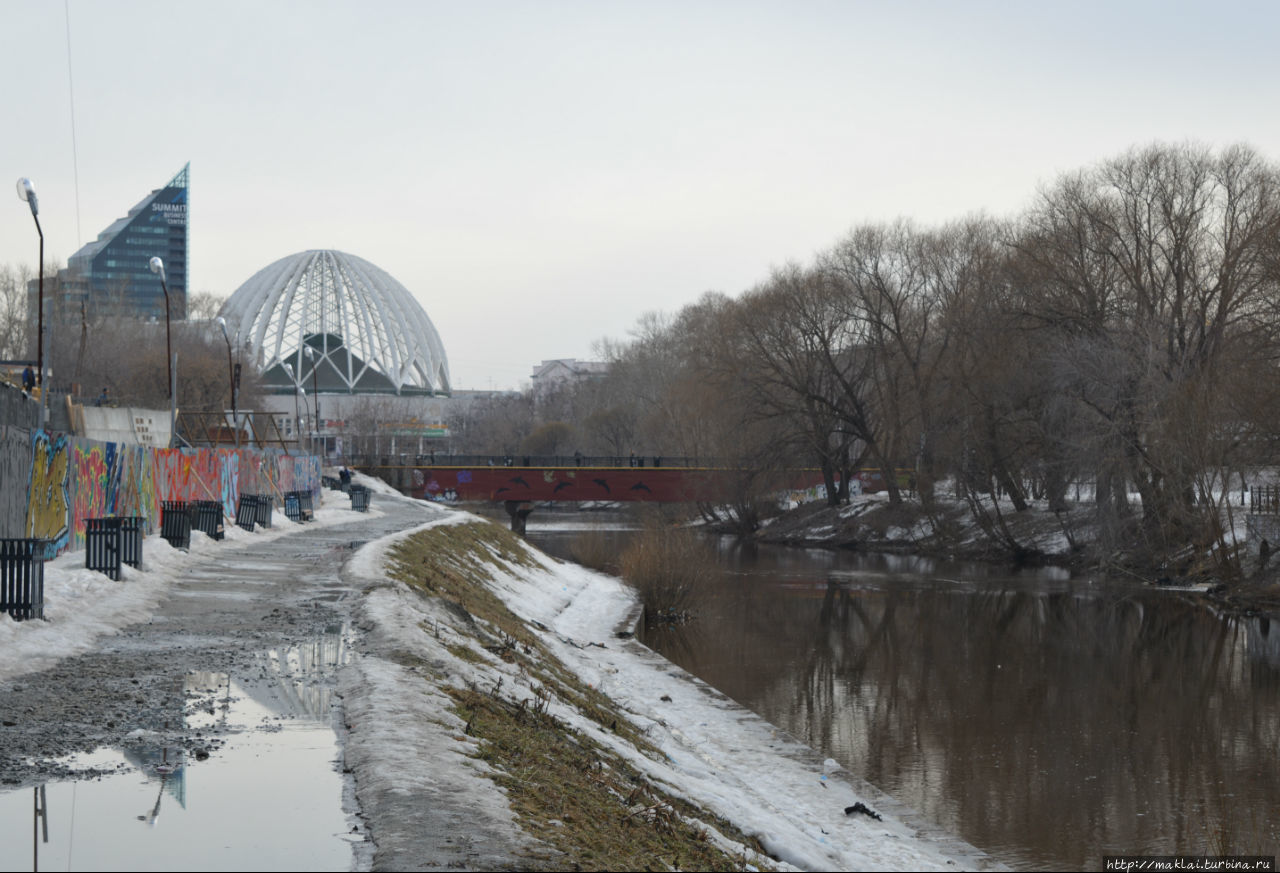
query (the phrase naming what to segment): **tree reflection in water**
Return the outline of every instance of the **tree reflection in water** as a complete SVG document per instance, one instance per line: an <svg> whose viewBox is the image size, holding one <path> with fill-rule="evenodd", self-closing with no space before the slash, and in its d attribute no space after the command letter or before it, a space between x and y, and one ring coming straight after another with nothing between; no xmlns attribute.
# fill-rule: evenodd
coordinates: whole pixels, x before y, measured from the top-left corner
<svg viewBox="0 0 1280 873"><path fill-rule="evenodd" d="M972 578L925 561L792 551L784 555L721 550L728 570L699 621L648 634L646 642L674 661L957 834L1015 866L1097 868L1103 854L1276 854L1280 775L1280 638L1259 620L1220 618L1190 595L1032 576Z"/></svg>

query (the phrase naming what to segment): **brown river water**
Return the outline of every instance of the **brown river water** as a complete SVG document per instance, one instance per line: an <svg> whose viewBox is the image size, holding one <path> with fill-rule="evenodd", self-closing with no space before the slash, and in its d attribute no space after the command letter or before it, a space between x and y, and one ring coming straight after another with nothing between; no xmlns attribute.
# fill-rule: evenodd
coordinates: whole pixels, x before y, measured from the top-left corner
<svg viewBox="0 0 1280 873"><path fill-rule="evenodd" d="M1276 855L1280 826L1280 622L1222 616L1193 594L1069 576L1060 569L1021 571L905 557L744 545L709 537L724 572L708 582L693 622L647 630L644 641L669 659L962 838L1016 869L1101 869L1104 854ZM530 542L560 557L590 517L534 513L530 520ZM609 531L621 549L629 533Z"/></svg>

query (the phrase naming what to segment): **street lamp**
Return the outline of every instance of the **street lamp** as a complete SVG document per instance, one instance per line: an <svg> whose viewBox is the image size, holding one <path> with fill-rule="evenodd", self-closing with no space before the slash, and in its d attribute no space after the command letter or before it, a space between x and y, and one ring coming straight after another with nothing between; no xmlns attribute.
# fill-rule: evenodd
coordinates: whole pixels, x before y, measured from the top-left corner
<svg viewBox="0 0 1280 873"><path fill-rule="evenodd" d="M171 347L170 301L163 261L159 256L151 257L149 264L151 272L159 276L164 294L166 314L166 349L169 380L170 416L170 443L168 447L172 448L176 439L176 369Z"/></svg>
<svg viewBox="0 0 1280 873"><path fill-rule="evenodd" d="M43 263L44 237L38 217L38 199L33 184L29 178L23 177L17 180L17 193L20 199L28 203L39 235L38 298L37 383L40 388L40 401L39 426L43 429L46 424L46 392L43 384L44 370L43 347L44 334L43 323L44 308L43 303Z"/></svg>
<svg viewBox="0 0 1280 873"><path fill-rule="evenodd" d="M293 368L289 362L282 362L282 366L295 386L295 428L300 431L300 420L298 394L301 386L299 384L294 372Z"/></svg>
<svg viewBox="0 0 1280 873"><path fill-rule="evenodd" d="M239 447L239 439L238 414L236 400L236 390L232 357L231 346L225 318L217 316L216 321L220 328L227 346L228 355L229 381L233 414L232 424L235 431L235 445Z"/></svg>
<svg viewBox="0 0 1280 873"><path fill-rule="evenodd" d="M309 344L304 347L304 352L312 367L313 383L313 401L314 411L312 445L312 451L316 452L316 439L321 426L319 414L319 403L317 373L318 368L315 359L314 350Z"/></svg>

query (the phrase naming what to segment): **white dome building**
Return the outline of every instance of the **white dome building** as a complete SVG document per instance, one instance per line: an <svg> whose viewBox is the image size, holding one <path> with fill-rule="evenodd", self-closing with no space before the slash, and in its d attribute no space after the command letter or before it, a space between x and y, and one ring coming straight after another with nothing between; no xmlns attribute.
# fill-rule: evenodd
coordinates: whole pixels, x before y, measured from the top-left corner
<svg viewBox="0 0 1280 873"><path fill-rule="evenodd" d="M360 258L333 250L311 250L284 257L254 274L223 304L220 314L257 356L267 389L311 391L313 383L321 394L450 395L451 389L447 357L439 335L423 308L405 287L380 268Z"/></svg>

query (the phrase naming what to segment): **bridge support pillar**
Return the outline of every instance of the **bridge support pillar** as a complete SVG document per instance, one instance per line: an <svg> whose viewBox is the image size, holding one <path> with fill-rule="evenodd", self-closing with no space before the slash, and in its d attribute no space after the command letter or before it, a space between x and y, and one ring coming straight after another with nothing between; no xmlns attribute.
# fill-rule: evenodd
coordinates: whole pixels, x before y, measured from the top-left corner
<svg viewBox="0 0 1280 873"><path fill-rule="evenodd" d="M511 531L522 537L526 535L527 518L533 511L533 504L526 501L507 500L503 503L511 519Z"/></svg>

